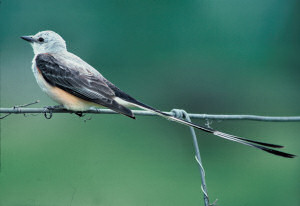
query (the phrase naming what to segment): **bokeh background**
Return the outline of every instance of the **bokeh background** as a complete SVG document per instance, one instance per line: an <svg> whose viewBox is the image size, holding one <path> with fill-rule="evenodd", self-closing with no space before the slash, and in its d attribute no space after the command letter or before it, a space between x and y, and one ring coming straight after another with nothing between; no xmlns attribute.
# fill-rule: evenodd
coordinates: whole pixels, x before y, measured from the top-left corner
<svg viewBox="0 0 300 206"><path fill-rule="evenodd" d="M31 71L32 50L29 44L18 37L44 30L54 30L67 40L68 50L78 55L100 71L103 75L125 91L143 102L166 111L181 107L189 112L218 114L300 115L300 78L300 53L299 0L282 1L272 0L236 0L218 1L214 0L160 1L156 0L144 1L128 1L32 0L1 0L0 8L1 90L1 107L8 107L40 100L39 107L55 104L39 89ZM13 115L1 121L1 147L0 206L75 205L107 205L111 206L128 205L203 205L198 166L195 160L191 136L188 128L158 117L137 117L136 121L120 115L87 115L84 119L68 114L55 114L51 120L47 120L41 115ZM235 206L248 205L300 206L300 168L299 159L284 159L209 135L199 131L197 133L206 174L208 190L211 202L219 198L218 204ZM225 132L262 141L286 145L285 151L300 155L300 123L275 123L240 121L213 121L211 127ZM195 120L199 125L206 121ZM91 117L90 121L83 120Z"/></svg>

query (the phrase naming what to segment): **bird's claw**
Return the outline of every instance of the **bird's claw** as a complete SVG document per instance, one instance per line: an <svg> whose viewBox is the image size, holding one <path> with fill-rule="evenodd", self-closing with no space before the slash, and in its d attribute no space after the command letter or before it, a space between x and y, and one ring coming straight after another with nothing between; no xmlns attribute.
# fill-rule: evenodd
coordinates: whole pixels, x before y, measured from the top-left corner
<svg viewBox="0 0 300 206"><path fill-rule="evenodd" d="M84 117L86 115L82 113L84 112L76 112L74 113L80 117Z"/></svg>

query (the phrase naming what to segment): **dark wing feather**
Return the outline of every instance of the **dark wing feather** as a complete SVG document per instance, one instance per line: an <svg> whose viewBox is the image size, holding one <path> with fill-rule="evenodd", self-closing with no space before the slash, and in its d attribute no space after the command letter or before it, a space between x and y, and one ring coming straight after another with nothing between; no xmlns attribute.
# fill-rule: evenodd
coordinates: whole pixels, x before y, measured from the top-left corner
<svg viewBox="0 0 300 206"><path fill-rule="evenodd" d="M86 70L79 68L78 64L72 64L70 60L65 64L60 60L57 59L50 54L38 54L35 60L36 65L44 78L50 85L58 87L63 90L74 95L75 96L87 101L93 102L100 105L107 107L117 112L128 116L134 118L133 112L127 108L119 104L112 99L116 96L115 95L114 91L108 87L108 86L104 81L105 78L100 75L95 74L91 72L82 72Z"/></svg>
<svg viewBox="0 0 300 206"><path fill-rule="evenodd" d="M136 105L138 105L142 107L156 112L161 114L165 115L167 114L163 113L159 110L154 108L139 101L129 95L121 90L109 81L105 79L104 78L104 82L108 85L108 87L114 91L116 97L122 98L121 99Z"/></svg>

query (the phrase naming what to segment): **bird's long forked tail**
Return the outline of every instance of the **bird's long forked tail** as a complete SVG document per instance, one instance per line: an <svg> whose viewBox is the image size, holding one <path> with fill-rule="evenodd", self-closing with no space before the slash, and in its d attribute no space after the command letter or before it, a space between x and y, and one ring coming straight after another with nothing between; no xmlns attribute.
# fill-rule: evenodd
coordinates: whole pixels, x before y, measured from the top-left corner
<svg viewBox="0 0 300 206"><path fill-rule="evenodd" d="M181 124L199 129L206 132L211 133L219 137L232 141L246 145L251 147L256 148L275 155L287 158L293 158L297 156L292 154L291 154L272 149L269 148L283 148L283 146L274 144L267 143L251 140L245 138L239 137L221 132L210 128L198 125L193 123L173 116L160 111L142 103L137 101L135 101L130 103L142 109L150 111L155 113L169 120L177 122Z"/></svg>

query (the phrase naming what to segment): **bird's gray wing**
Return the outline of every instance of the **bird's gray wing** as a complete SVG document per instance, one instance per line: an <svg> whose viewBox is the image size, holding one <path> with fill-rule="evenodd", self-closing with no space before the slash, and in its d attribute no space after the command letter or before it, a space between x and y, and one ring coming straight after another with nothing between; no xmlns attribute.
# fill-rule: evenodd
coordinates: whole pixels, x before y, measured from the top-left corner
<svg viewBox="0 0 300 206"><path fill-rule="evenodd" d="M132 118L134 118L133 112L127 108L119 104L113 99L115 96L115 92L104 82L105 78L99 73L91 72L86 68L81 68L86 65L81 65L77 62L73 62L69 60L65 62L63 58L56 58L52 55L47 53L37 55L36 60L35 58L37 68L44 78L50 85L55 86L84 100L92 102L109 108L119 113L123 114Z"/></svg>

